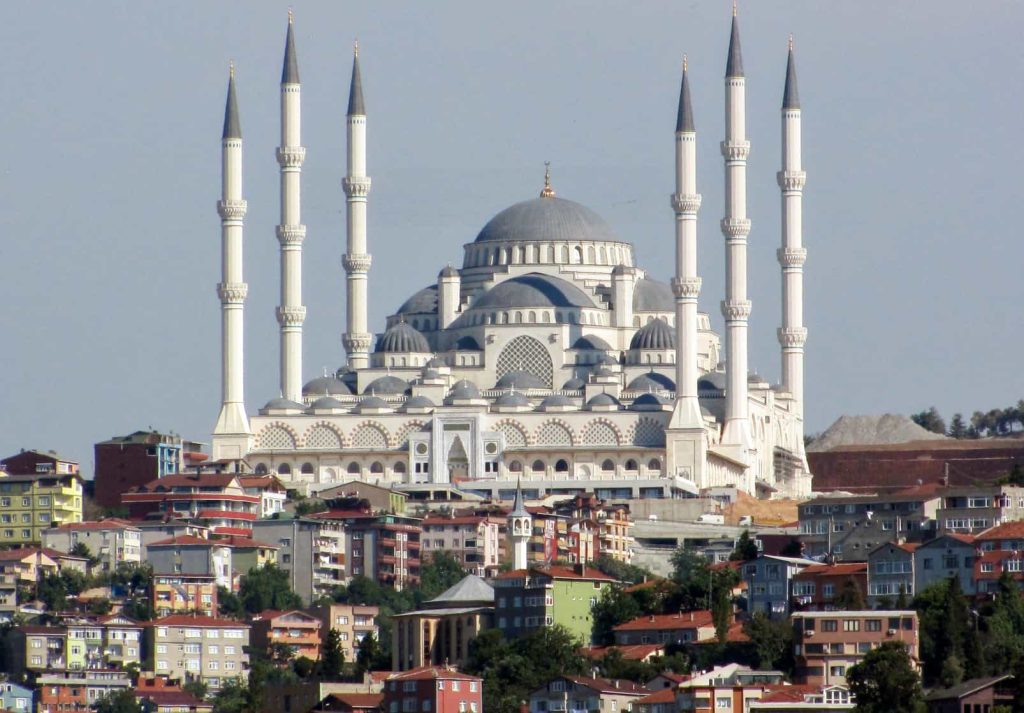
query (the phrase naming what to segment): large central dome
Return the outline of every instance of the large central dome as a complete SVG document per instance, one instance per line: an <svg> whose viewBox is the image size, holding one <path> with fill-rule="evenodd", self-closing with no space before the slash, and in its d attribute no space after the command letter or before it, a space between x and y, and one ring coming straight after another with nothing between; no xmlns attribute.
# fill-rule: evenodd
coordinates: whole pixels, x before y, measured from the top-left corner
<svg viewBox="0 0 1024 713"><path fill-rule="evenodd" d="M594 211L576 202L555 197L540 197L515 204L495 215L480 232L474 242L512 242L535 241L554 242L619 241L609 225Z"/></svg>

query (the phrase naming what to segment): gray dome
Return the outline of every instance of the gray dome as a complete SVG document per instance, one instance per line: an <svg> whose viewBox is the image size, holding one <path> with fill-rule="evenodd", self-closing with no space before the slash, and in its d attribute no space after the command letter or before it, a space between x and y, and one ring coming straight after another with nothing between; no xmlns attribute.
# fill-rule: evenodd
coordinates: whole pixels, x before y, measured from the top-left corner
<svg viewBox="0 0 1024 713"><path fill-rule="evenodd" d="M348 405L335 398L329 396L325 396L313 402L310 408L315 410L328 409L347 409Z"/></svg>
<svg viewBox="0 0 1024 713"><path fill-rule="evenodd" d="M359 403L356 409L358 411L373 409L385 409L390 408L389 404L379 397L375 396L370 396L362 399Z"/></svg>
<svg viewBox="0 0 1024 713"><path fill-rule="evenodd" d="M475 239L476 243L489 241L508 242L537 241L553 242L572 241L618 241L610 226L592 210L576 202L555 197L544 197L524 201L511 206L495 215L484 227Z"/></svg>
<svg viewBox="0 0 1024 713"><path fill-rule="evenodd" d="M415 293L402 304L395 314L436 314L438 301L438 286L434 284L426 287Z"/></svg>
<svg viewBox="0 0 1024 713"><path fill-rule="evenodd" d="M726 386L726 375L722 372L717 371L707 373L698 379L698 391L724 391Z"/></svg>
<svg viewBox="0 0 1024 713"><path fill-rule="evenodd" d="M499 379L494 388L505 390L513 388L522 389L546 389L548 387L540 378L533 374L525 371L513 371L506 374Z"/></svg>
<svg viewBox="0 0 1024 713"><path fill-rule="evenodd" d="M612 371L606 367L602 366L593 371L592 373L594 376L601 377L615 376L616 374Z"/></svg>
<svg viewBox="0 0 1024 713"><path fill-rule="evenodd" d="M646 393L635 399L631 405L629 410L639 411L658 410L662 410L663 406L667 404L667 400L662 397L652 393Z"/></svg>
<svg viewBox="0 0 1024 713"><path fill-rule="evenodd" d="M596 406L600 407L605 406L621 406L620 402L614 397L606 393L600 393L591 398L586 405L586 409L591 409Z"/></svg>
<svg viewBox="0 0 1024 713"><path fill-rule="evenodd" d="M439 274L439 278L454 277L459 277L459 272L450 264L441 270Z"/></svg>
<svg viewBox="0 0 1024 713"><path fill-rule="evenodd" d="M562 390L582 390L585 386L585 382L582 378L574 377L567 381L561 386Z"/></svg>
<svg viewBox="0 0 1024 713"><path fill-rule="evenodd" d="M647 278L636 281L633 299L633 308L635 312L655 312L670 313L675 311L675 298L670 285Z"/></svg>
<svg viewBox="0 0 1024 713"><path fill-rule="evenodd" d="M448 399L457 399L462 400L477 399L481 398L480 392L477 386L473 383L467 380L460 380L454 384L448 395Z"/></svg>
<svg viewBox="0 0 1024 713"><path fill-rule="evenodd" d="M470 306L471 310L483 309L536 308L564 307L594 309L595 305L589 296L570 282L553 276L536 273L529 273L501 282L479 296Z"/></svg>
<svg viewBox="0 0 1024 713"><path fill-rule="evenodd" d="M659 317L652 320L639 329L634 335L630 343L630 349L668 350L675 349L675 330L663 319Z"/></svg>
<svg viewBox="0 0 1024 713"><path fill-rule="evenodd" d="M346 383L339 379L333 376L323 376L314 379L306 383L303 387L302 392L304 396L331 395L351 395L352 391Z"/></svg>
<svg viewBox="0 0 1024 713"><path fill-rule="evenodd" d="M431 368L427 368L422 371L421 377L423 380L432 379L436 379L441 378L440 373L435 369Z"/></svg>
<svg viewBox="0 0 1024 713"><path fill-rule="evenodd" d="M401 410L418 409L431 409L436 407L432 400L425 396L421 395L417 395L410 398L402 405Z"/></svg>
<svg viewBox="0 0 1024 713"><path fill-rule="evenodd" d="M577 350L611 351L612 347L603 339L594 335L586 335L578 338L573 344L571 348Z"/></svg>
<svg viewBox="0 0 1024 713"><path fill-rule="evenodd" d="M574 401L568 397L560 394L553 394L546 397L540 404L538 408L540 410L544 410L553 407L574 407L575 405Z"/></svg>
<svg viewBox="0 0 1024 713"><path fill-rule="evenodd" d="M375 349L375 353L407 353L411 352L422 353L429 353L431 350L425 337L417 330L408 323L400 322L389 329L379 338Z"/></svg>
<svg viewBox="0 0 1024 713"><path fill-rule="evenodd" d="M427 362L426 367L433 368L446 367L447 365L444 359L435 356Z"/></svg>
<svg viewBox="0 0 1024 713"><path fill-rule="evenodd" d="M654 391L663 390L674 391L676 386L673 380L669 377L654 371L635 377L625 388L629 391Z"/></svg>
<svg viewBox="0 0 1024 713"><path fill-rule="evenodd" d="M385 375L370 382L363 391L364 394L382 395L394 395L403 394L409 391L409 383L398 377L391 375Z"/></svg>
<svg viewBox="0 0 1024 713"><path fill-rule="evenodd" d="M296 410L303 411L307 408L305 405L282 397L278 397L268 402L263 408L264 411L271 410Z"/></svg>
<svg viewBox="0 0 1024 713"><path fill-rule="evenodd" d="M468 351L482 351L481 347L476 339L469 334L458 339L454 347L455 350Z"/></svg>
<svg viewBox="0 0 1024 713"><path fill-rule="evenodd" d="M531 403L529 399L520 393L509 393L503 394L495 401L495 405L501 407L530 407Z"/></svg>

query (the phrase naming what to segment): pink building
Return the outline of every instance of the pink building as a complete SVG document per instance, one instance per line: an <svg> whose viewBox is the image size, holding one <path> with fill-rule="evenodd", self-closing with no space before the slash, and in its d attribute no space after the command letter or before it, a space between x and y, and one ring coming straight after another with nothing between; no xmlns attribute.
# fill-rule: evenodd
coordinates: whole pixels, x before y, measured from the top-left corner
<svg viewBox="0 0 1024 713"><path fill-rule="evenodd" d="M440 551L447 551L458 559L468 573L483 577L497 569L502 557L504 539L501 535L501 531L505 524L505 519L499 516L482 514L453 516L435 515L426 518L422 524L423 529L421 553L424 558L433 552Z"/></svg>

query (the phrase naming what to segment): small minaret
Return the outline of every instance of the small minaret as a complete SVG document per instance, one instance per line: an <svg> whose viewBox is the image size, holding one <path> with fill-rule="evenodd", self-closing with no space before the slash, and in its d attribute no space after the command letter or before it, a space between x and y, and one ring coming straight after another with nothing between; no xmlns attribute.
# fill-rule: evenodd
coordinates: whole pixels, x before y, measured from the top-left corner
<svg viewBox="0 0 1024 713"><path fill-rule="evenodd" d="M284 398L297 402L302 402L302 327L307 310L302 304L302 245L307 229L301 223L301 169L305 156L305 148L301 146L300 82L293 31L293 15L289 9L288 24L281 82L281 142L275 154L280 167L280 222L276 229L281 252L281 293L276 315L280 328L280 391Z"/></svg>
<svg viewBox="0 0 1024 713"><path fill-rule="evenodd" d="M676 179L676 192L670 197L675 216L676 272L672 285L676 301L676 398L670 428L700 428L703 422L697 394L698 370L697 337L698 303L701 281L697 274L697 215L701 202L701 196L696 190L696 137L689 86L687 61L684 57L675 135Z"/></svg>
<svg viewBox="0 0 1024 713"><path fill-rule="evenodd" d="M520 570L526 569L528 565L528 543L532 533L532 519L525 507L521 487L521 482L517 480L517 487L512 511L508 514L507 531L513 555L513 570Z"/></svg>
<svg viewBox="0 0 1024 713"><path fill-rule="evenodd" d="M726 96L726 137L720 146L725 162L725 216L720 224L726 243L726 297L721 306L726 325L726 370L727 374L725 421L721 440L724 445L739 446L744 456L752 444L748 412L748 321L752 306L747 297L747 238L750 228L746 205L746 163L750 148L745 129L745 83L736 10L734 6L725 82Z"/></svg>
<svg viewBox="0 0 1024 713"><path fill-rule="evenodd" d="M356 369L369 367L369 351L373 336L368 332L367 305L367 275L371 265L371 257L366 251L366 219L367 197L372 183L366 173L366 115L360 76L358 42L355 46L347 116L347 131L348 153L347 174L342 183L347 199L347 251L343 257L343 263L347 276L347 330L343 338L349 366Z"/></svg>
<svg viewBox="0 0 1024 713"><path fill-rule="evenodd" d="M217 206L221 221L222 249L222 279L217 288L222 310L222 405L214 431L214 436L225 436L237 438L215 439L214 458L239 458L245 455L241 444L249 435L249 425L244 406L243 316L247 285L243 280L243 220L248 206L242 196L242 137L235 88L233 64L230 71L222 138L222 196Z"/></svg>
<svg viewBox="0 0 1024 713"><path fill-rule="evenodd" d="M459 272L449 264L438 274L438 329L446 329L457 318L461 297L461 278Z"/></svg>
<svg viewBox="0 0 1024 713"><path fill-rule="evenodd" d="M807 330L803 324L803 268L806 258L806 250L802 244L802 193L806 177L802 168L801 145L801 111L798 93L792 36L790 36L786 77L782 109L782 170L776 175L782 194L782 245L778 252L778 259L782 269L782 327L777 331L782 353L782 387L792 395L798 415L803 413L803 370L804 352Z"/></svg>

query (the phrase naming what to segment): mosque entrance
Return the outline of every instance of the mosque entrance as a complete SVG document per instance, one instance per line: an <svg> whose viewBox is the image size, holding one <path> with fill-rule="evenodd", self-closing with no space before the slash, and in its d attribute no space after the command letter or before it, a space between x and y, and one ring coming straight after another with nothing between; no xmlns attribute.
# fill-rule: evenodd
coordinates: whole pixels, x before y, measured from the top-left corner
<svg viewBox="0 0 1024 713"><path fill-rule="evenodd" d="M449 478L449 482L456 482L466 480L469 476L468 472L469 462L467 453L460 436L456 435L453 440L446 457Z"/></svg>

